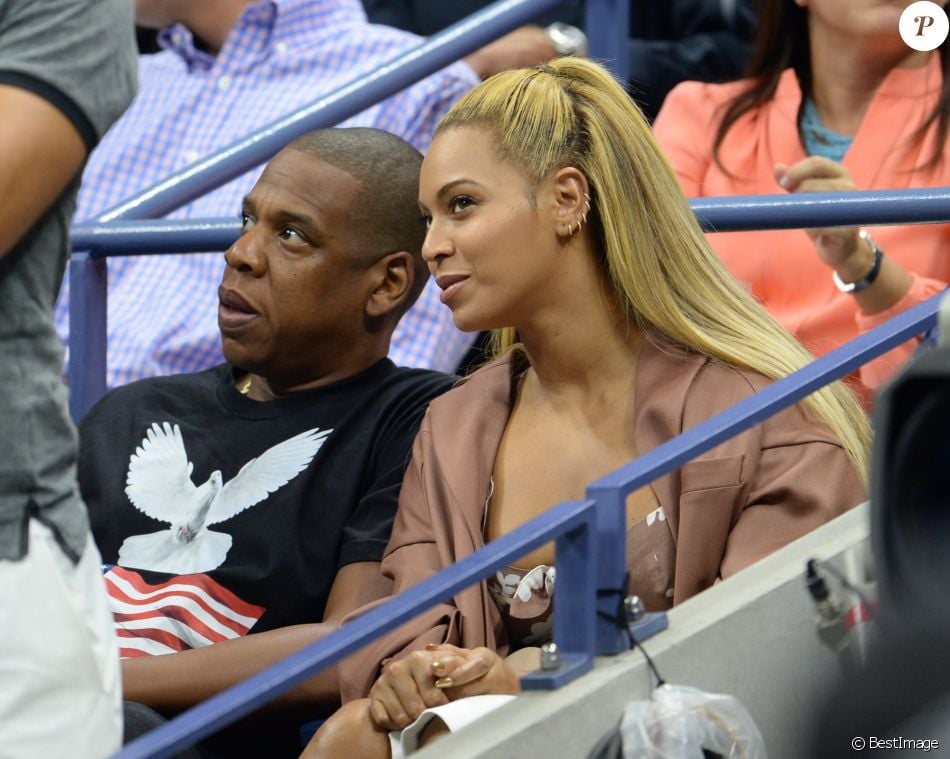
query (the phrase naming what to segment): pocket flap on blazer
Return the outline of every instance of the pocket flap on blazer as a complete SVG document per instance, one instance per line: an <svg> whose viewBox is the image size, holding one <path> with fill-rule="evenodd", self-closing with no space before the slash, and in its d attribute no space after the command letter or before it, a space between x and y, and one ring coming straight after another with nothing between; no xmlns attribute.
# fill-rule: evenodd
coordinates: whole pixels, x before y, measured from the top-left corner
<svg viewBox="0 0 950 759"><path fill-rule="evenodd" d="M741 454L735 456L695 460L684 465L681 470L681 493L727 487L733 487L741 484L742 467L745 456Z"/></svg>

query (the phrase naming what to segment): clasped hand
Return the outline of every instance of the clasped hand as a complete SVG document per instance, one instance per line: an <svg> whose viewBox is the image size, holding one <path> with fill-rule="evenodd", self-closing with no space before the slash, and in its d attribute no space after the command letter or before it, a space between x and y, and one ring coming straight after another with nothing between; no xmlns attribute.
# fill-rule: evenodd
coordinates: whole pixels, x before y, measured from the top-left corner
<svg viewBox="0 0 950 759"><path fill-rule="evenodd" d="M424 650L415 651L387 666L370 690L370 715L378 727L388 730L403 729L412 722L427 708L442 705L463 697L487 694L516 694L520 692L518 673L498 654L487 648L464 649L448 644L428 644Z"/></svg>
<svg viewBox="0 0 950 759"><path fill-rule="evenodd" d="M857 228L828 227L805 230L814 243L819 256L825 263L837 270L845 281L853 281L862 277L871 267L874 253L866 246L861 244ZM777 182L789 192L830 192L855 190L854 181L848 169L841 164L825 157L811 156L791 166L776 164L774 171Z"/></svg>

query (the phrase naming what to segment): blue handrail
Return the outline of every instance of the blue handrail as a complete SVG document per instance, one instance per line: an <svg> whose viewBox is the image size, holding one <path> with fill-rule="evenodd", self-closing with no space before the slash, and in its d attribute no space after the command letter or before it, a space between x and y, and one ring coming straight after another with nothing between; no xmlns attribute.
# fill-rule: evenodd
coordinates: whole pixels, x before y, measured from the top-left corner
<svg viewBox="0 0 950 759"><path fill-rule="evenodd" d="M690 204L700 223L708 231L730 232L760 229L793 229L815 226L895 225L900 224L950 222L950 187L921 189L743 196L691 199ZM178 252L226 250L238 236L241 224L234 218L208 218L210 219L121 221L75 225L71 231L73 250L89 251L92 258Z"/></svg>
<svg viewBox="0 0 950 759"><path fill-rule="evenodd" d="M72 230L74 253L70 264L72 295L70 306L70 409L74 420L78 420L106 391L106 321L107 273L101 259L108 256L166 252L226 249L239 234L238 221L229 219L200 219L180 221L119 221L79 225ZM690 204L704 228L719 231L735 231L762 228L796 228L814 226L950 222L950 188L921 189L693 199Z"/></svg>
<svg viewBox="0 0 950 759"><path fill-rule="evenodd" d="M622 588L626 566L615 561L617 555L623 556L625 495L672 471L685 462L797 402L815 390L933 326L942 293L896 317L680 435L589 486L589 501L562 503L418 585L402 593L323 639L192 709L128 745L115 759L160 759L222 727L336 662L351 652L462 589L483 579L496 569L556 536L558 563L563 567L556 590L555 640L567 635L564 625L583 624L589 629L593 615L590 592L561 592L560 584L592 558L599 566L595 587ZM598 654L618 651L615 625L596 616ZM586 548L569 550L562 535L588 540ZM596 518L596 537L591 542L589 532L592 502ZM590 649L577 652L580 657L592 655ZM579 672L586 668L575 660ZM579 583L589 587L591 578Z"/></svg>
<svg viewBox="0 0 950 759"><path fill-rule="evenodd" d="M950 187L895 190L874 190L866 191L740 196L692 199L690 204L702 227L707 231L731 232L764 229L799 229L808 227L894 225L950 222Z"/></svg>

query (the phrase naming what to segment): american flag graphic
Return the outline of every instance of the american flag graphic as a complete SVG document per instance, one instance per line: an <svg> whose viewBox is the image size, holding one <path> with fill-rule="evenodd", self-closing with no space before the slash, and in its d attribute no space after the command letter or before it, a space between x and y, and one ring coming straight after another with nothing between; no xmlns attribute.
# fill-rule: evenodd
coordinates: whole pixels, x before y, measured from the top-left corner
<svg viewBox="0 0 950 759"><path fill-rule="evenodd" d="M246 635L266 609L245 602L205 574L181 575L161 584L151 585L138 573L123 567L113 566L104 575L111 609L115 620L120 656L126 658L170 653L199 647Z"/></svg>

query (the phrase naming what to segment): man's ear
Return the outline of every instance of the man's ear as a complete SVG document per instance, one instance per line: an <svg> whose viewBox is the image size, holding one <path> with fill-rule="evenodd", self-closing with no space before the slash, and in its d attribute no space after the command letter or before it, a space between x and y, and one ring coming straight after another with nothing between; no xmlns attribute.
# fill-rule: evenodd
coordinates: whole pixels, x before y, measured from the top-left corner
<svg viewBox="0 0 950 759"><path fill-rule="evenodd" d="M373 265L374 287L370 293L366 303L366 316L376 319L388 316L404 302L412 288L415 274L413 257L408 251L398 251L385 256Z"/></svg>
<svg viewBox="0 0 950 759"><path fill-rule="evenodd" d="M581 171L574 167L568 166L557 171L552 179L553 185L553 208L556 216L557 232L559 236L570 236L586 222L586 218L589 207L589 185L587 179Z"/></svg>

